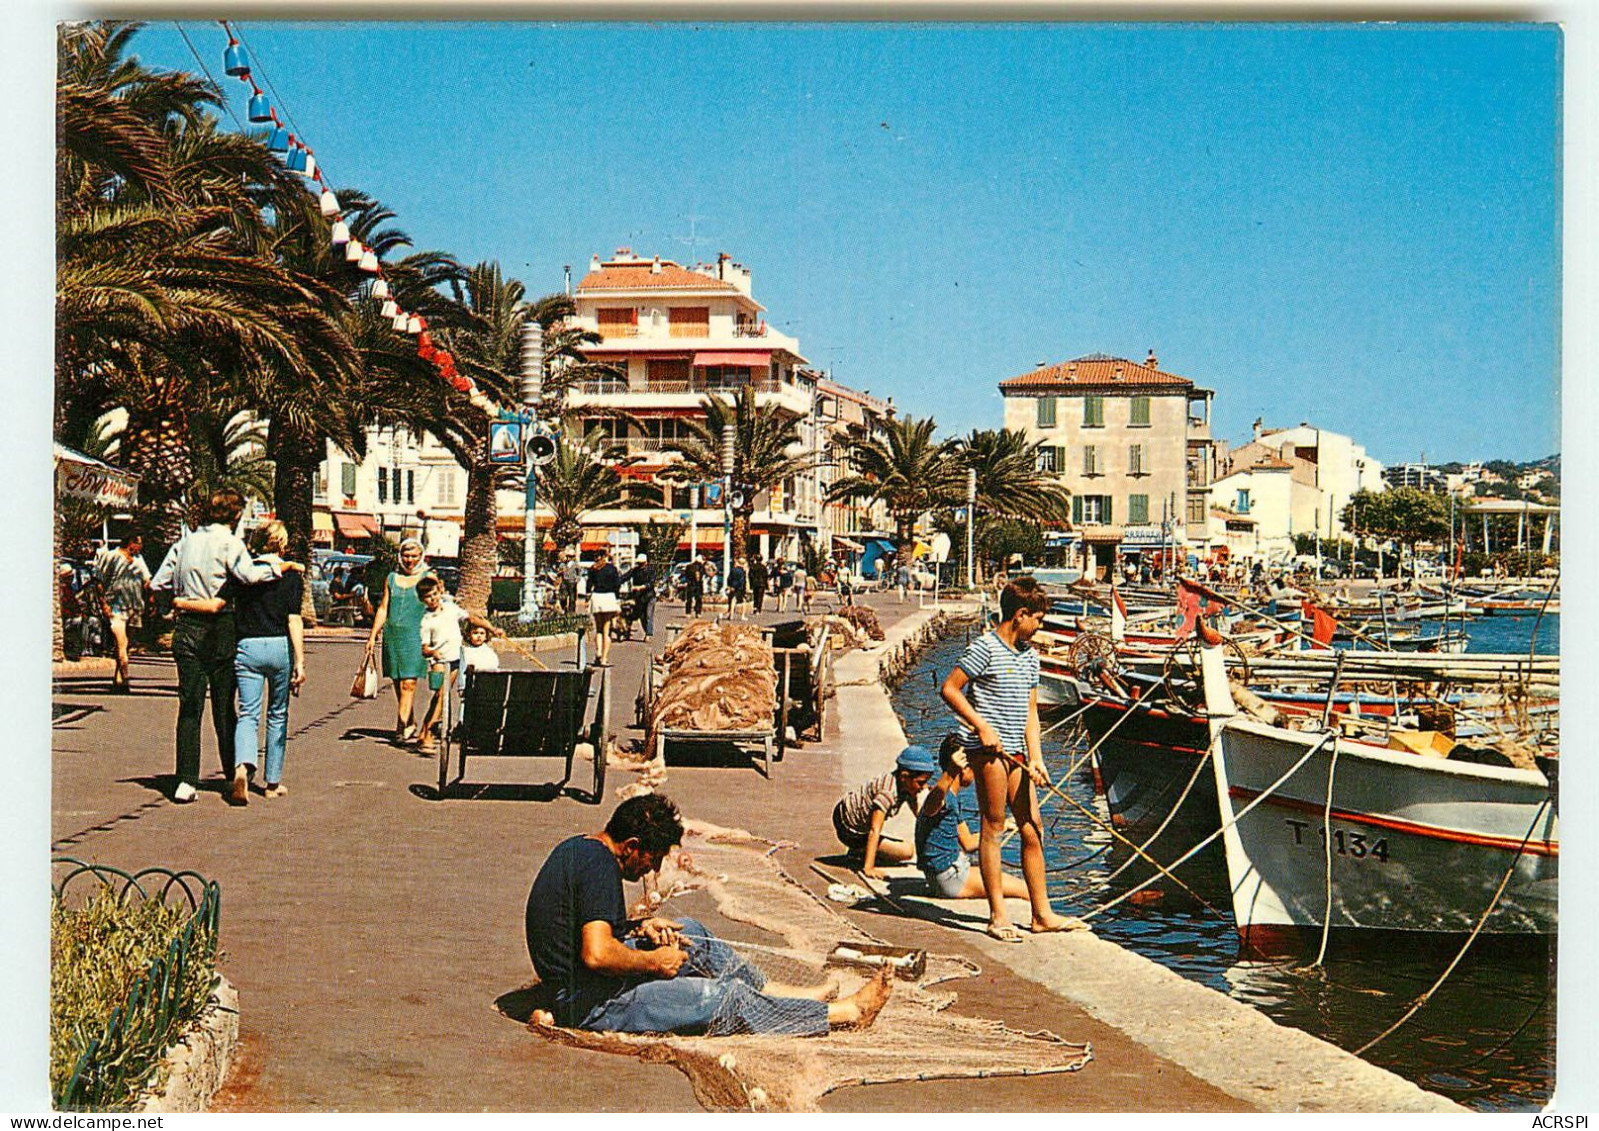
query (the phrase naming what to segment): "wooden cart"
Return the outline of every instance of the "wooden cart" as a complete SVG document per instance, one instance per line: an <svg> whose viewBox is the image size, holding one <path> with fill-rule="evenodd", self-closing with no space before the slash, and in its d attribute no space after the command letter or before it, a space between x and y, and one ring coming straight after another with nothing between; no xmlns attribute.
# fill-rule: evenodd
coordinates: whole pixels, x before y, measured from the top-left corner
<svg viewBox="0 0 1599 1131"><path fill-rule="evenodd" d="M452 746L459 752L454 784L464 782L469 758L497 757L518 758L551 757L565 760L563 787L571 779L577 744L587 741L593 752L593 784L588 799L597 805L601 801L606 767L606 726L610 695L610 669L589 667L574 671L507 671L473 672L463 692L463 718L457 728L446 727L446 739L440 746L438 761L440 796L445 795L450 785L449 764Z"/></svg>

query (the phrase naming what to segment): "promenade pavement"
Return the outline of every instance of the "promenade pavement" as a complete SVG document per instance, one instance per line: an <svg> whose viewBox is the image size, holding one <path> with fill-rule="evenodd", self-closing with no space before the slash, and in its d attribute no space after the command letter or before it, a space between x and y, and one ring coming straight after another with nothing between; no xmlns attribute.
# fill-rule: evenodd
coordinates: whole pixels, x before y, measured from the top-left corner
<svg viewBox="0 0 1599 1131"><path fill-rule="evenodd" d="M393 697L357 702L346 695L362 649L358 634L315 633L308 646L309 684L291 708L286 799L253 797L245 809L225 805L208 724L203 765L211 777L191 806L169 802L177 681L169 657L139 657L133 662L133 696L115 696L97 679L59 681L54 692L53 852L131 869L154 865L193 869L222 885L222 968L239 990L242 1048L215 1109L245 1111L697 1110L688 1082L674 1068L545 1043L496 1011L495 1000L532 979L522 931L526 892L545 853L567 836L600 828L631 774L613 770L600 806L526 785L559 770L556 762L475 761L469 778L498 785L466 798L435 799L436 763L391 744ZM963 954L982 965L982 975L958 984L955 1009L1094 1043L1095 1061L1080 1073L1050 1077L895 1084L843 1089L823 1101L830 1110L1241 1110L1247 1106L985 955L955 932L915 919L850 911L870 931L898 943ZM851 721L830 718L828 743L792 749L768 781L753 764L670 765L664 787L689 817L799 842L780 857L792 875L816 889L826 886L807 865L837 852L828 814L846 783ZM638 640L614 648L612 730L626 739L648 647ZM671 904L735 938L745 927L722 920L702 893ZM888 626L917 609L890 594L867 597ZM659 615L654 648L664 644L663 622L682 618L680 605ZM587 787L587 767L579 765L573 785ZM545 663L570 662L570 654L551 653ZM509 652L506 666L527 666Z"/></svg>

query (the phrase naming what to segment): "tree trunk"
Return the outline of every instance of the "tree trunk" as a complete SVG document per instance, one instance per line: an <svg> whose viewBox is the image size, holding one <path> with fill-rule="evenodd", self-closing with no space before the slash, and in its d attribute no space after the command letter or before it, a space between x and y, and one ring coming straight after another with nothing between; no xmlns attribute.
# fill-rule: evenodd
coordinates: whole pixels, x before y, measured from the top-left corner
<svg viewBox="0 0 1599 1131"><path fill-rule="evenodd" d="M186 422L173 406L157 403L131 407L122 440L123 459L130 471L140 476L139 501L134 511L134 529L144 535L147 560L161 561L170 547L180 538L186 517L186 493L195 478L195 468L188 448Z"/></svg>
<svg viewBox="0 0 1599 1131"><path fill-rule="evenodd" d="M493 578L498 564L495 468L487 462L485 451L473 454L484 458L475 458L468 468L464 512L464 525L460 551L460 579L457 600L464 609L485 616Z"/></svg>
<svg viewBox="0 0 1599 1131"><path fill-rule="evenodd" d="M725 548L733 555L731 561L735 564L746 562L748 554L747 543L752 511L741 510L733 512L730 533L732 544L731 548Z"/></svg>
<svg viewBox="0 0 1599 1131"><path fill-rule="evenodd" d="M274 483L273 502L276 518L286 526L289 537L289 557L311 567L314 534L314 496L317 471L325 453L325 445L320 436L295 429L287 423L274 420L269 426L268 453L274 464ZM302 595L301 615L307 626L316 626L316 613L308 574Z"/></svg>

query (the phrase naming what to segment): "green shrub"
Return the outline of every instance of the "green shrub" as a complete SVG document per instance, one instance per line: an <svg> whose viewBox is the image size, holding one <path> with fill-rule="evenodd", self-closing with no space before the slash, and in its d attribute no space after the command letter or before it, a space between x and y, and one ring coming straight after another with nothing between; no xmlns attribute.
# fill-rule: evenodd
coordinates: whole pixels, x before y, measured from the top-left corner
<svg viewBox="0 0 1599 1131"><path fill-rule="evenodd" d="M518 638L535 638L592 629L592 622L587 614L564 614L544 617L534 622L523 622L519 620L516 612L500 613L490 613L489 620L506 632L508 636Z"/></svg>
<svg viewBox="0 0 1599 1131"><path fill-rule="evenodd" d="M209 897L198 913L183 900L167 906L160 898L144 898L130 885L121 896L109 886L101 888L79 907L67 907L58 894L51 903L51 1089L58 1109L108 1111L131 1110L142 1089L162 1086L157 1071L168 1046L205 1010L215 981L215 905Z"/></svg>

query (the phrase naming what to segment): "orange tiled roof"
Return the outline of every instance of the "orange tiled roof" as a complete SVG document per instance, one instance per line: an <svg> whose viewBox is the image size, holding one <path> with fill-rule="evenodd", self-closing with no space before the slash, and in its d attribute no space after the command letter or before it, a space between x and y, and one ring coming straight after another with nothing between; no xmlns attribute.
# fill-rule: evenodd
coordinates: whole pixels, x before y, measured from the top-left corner
<svg viewBox="0 0 1599 1131"><path fill-rule="evenodd" d="M999 387L1002 392L1021 392L1056 388L1073 389L1100 388L1119 389L1138 388L1191 389L1195 386L1191 380L1141 363L1102 354L1091 354L1071 360L1037 368L1026 373L1001 381Z"/></svg>
<svg viewBox="0 0 1599 1131"><path fill-rule="evenodd" d="M730 293L741 293L733 284L682 267L670 261L662 260L659 272L655 272L652 261L603 262L598 271L589 271L577 285L577 291L608 290L630 290L656 288L691 289Z"/></svg>

